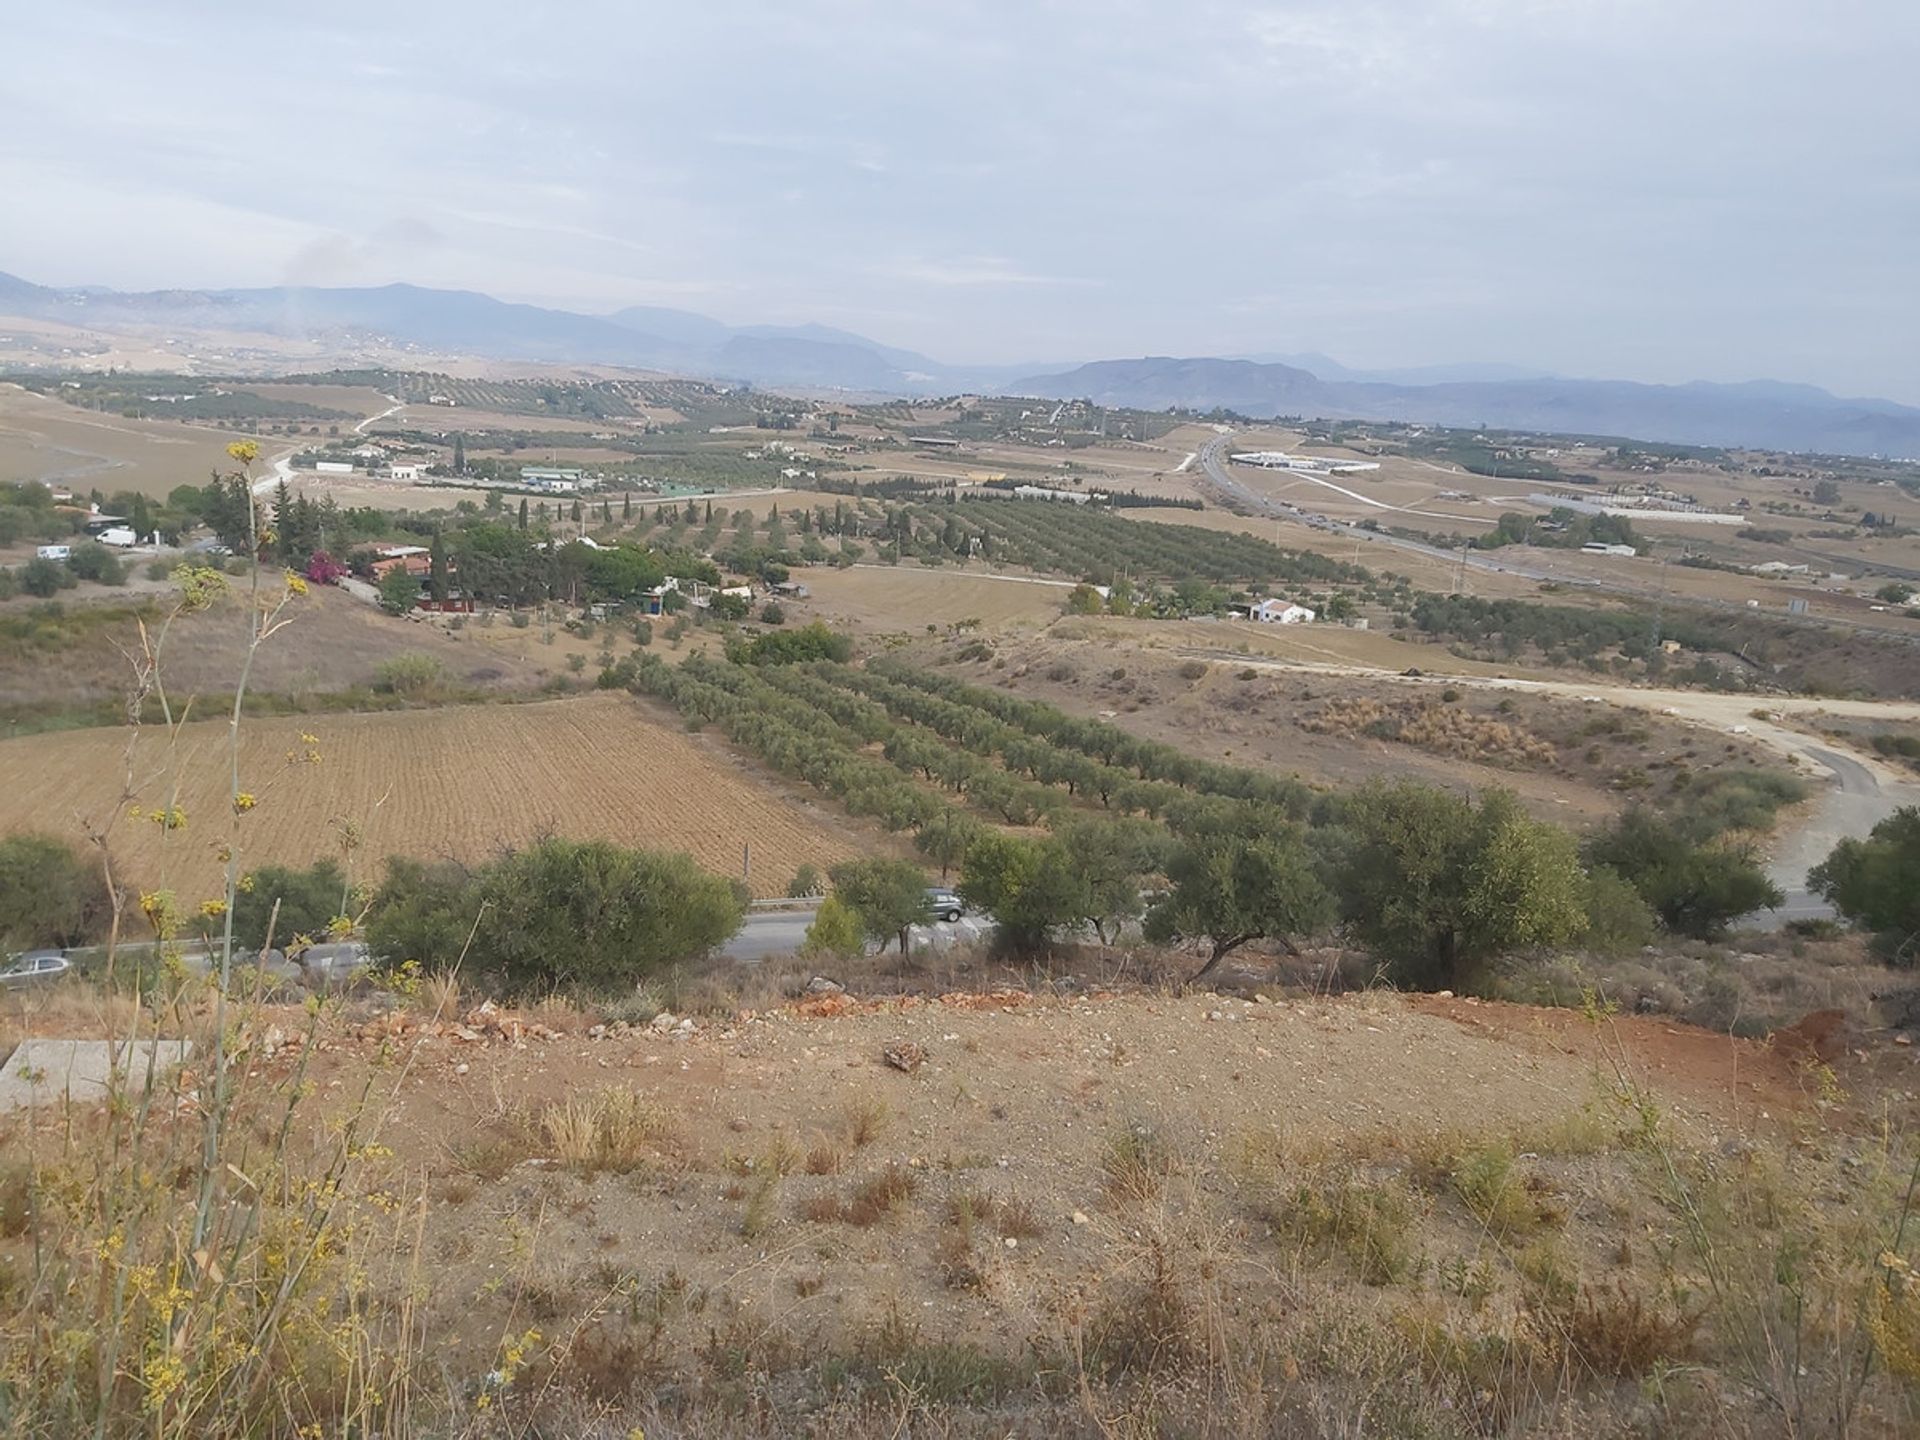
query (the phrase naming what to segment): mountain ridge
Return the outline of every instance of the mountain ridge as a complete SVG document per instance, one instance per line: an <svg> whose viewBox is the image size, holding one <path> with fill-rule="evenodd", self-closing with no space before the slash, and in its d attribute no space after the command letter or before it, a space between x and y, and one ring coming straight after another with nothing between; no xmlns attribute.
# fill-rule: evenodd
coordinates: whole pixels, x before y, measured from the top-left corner
<svg viewBox="0 0 1920 1440"><path fill-rule="evenodd" d="M1322 354L1230 358L1150 356L1053 366L956 366L825 325L730 325L692 311L637 305L599 316L400 282L374 287L273 287L125 292L103 287L49 288L0 271L0 313L104 330L153 328L240 332L312 340L371 338L443 353L493 359L617 365L731 383L909 397L976 392L1077 400L1146 409L1227 410L1257 418L1369 419L1625 437L1649 441L1865 455L1920 456L1920 409L1884 399L1841 397L1809 384L1771 380L1670 384L1557 377L1523 367L1482 363L1375 370L1351 369Z"/></svg>

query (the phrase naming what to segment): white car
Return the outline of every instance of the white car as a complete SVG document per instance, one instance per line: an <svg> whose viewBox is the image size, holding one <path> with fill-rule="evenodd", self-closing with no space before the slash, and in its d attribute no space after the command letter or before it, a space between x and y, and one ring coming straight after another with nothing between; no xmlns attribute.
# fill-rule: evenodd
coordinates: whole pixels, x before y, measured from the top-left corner
<svg viewBox="0 0 1920 1440"><path fill-rule="evenodd" d="M12 957L0 973L0 989L9 989L54 982L66 976L71 968L70 962L58 950L41 950L28 952Z"/></svg>
<svg viewBox="0 0 1920 1440"><path fill-rule="evenodd" d="M71 556L71 547L63 544L49 544L38 547L36 552L37 558L62 562L69 560Z"/></svg>

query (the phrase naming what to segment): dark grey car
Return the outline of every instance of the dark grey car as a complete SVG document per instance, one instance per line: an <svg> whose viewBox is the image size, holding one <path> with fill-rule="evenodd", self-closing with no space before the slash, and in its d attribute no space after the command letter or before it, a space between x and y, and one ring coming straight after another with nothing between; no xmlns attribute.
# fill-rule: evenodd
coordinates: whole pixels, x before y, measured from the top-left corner
<svg viewBox="0 0 1920 1440"><path fill-rule="evenodd" d="M957 893L946 887L927 887L926 894L927 909L934 919L950 923L957 922L963 914L964 905Z"/></svg>
<svg viewBox="0 0 1920 1440"><path fill-rule="evenodd" d="M371 963L368 948L363 942L347 941L311 945L295 958L306 984L316 988L330 988L348 983Z"/></svg>

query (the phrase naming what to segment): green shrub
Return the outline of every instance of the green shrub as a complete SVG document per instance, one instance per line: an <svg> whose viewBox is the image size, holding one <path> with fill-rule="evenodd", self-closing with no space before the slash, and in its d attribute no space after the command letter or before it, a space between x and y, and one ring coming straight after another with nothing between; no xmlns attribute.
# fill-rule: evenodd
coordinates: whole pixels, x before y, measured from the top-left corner
<svg viewBox="0 0 1920 1440"><path fill-rule="evenodd" d="M860 955L864 947L864 927L859 913L840 897L830 895L821 904L806 932L799 952L802 957L811 960L852 958Z"/></svg>
<svg viewBox="0 0 1920 1440"><path fill-rule="evenodd" d="M1767 877L1750 847L1721 840L1698 838L1682 826L1636 807L1587 844L1587 858L1592 865L1608 867L1630 882L1668 931L1705 939L1717 938L1736 917L1782 902L1782 893Z"/></svg>
<svg viewBox="0 0 1920 1440"><path fill-rule="evenodd" d="M729 658L738 663L752 665L787 664L821 660L844 662L852 656L852 643L850 638L831 629L818 620L804 627L761 636L749 642L738 642L728 646Z"/></svg>
<svg viewBox="0 0 1920 1440"><path fill-rule="evenodd" d="M1596 865L1588 874L1585 902L1587 925L1578 942L1585 948L1598 954L1618 955L1637 950L1651 942L1657 928L1656 916L1635 887L1611 868Z"/></svg>
<svg viewBox="0 0 1920 1440"><path fill-rule="evenodd" d="M382 692L408 697L423 695L443 688L447 679L445 667L437 658L416 652L409 652L383 661L375 671L375 688Z"/></svg>
<svg viewBox="0 0 1920 1440"><path fill-rule="evenodd" d="M1879 949L1897 964L1913 965L1920 942L1920 808L1908 806L1879 822L1866 839L1845 838L1809 876L1809 885L1830 900L1843 916L1876 932Z"/></svg>
<svg viewBox="0 0 1920 1440"><path fill-rule="evenodd" d="M60 563L40 556L36 556L19 569L19 585L26 593L43 599L53 597L60 589L73 586L77 582L72 572Z"/></svg>
<svg viewBox="0 0 1920 1440"><path fill-rule="evenodd" d="M736 932L744 913L744 900L731 882L706 872L687 855L625 849L611 844L551 839L499 858L477 871L394 860L369 912L368 935L376 954L393 963L415 958L428 969L452 968L466 954L467 967L491 976L509 993L524 994L568 986L603 994L631 985L670 964L700 957Z"/></svg>
<svg viewBox="0 0 1920 1440"><path fill-rule="evenodd" d="M28 833L0 839L0 947L75 946L102 937L109 927L112 913L111 901L99 866L60 840L44 835Z"/></svg>
<svg viewBox="0 0 1920 1440"><path fill-rule="evenodd" d="M299 935L318 942L326 938L330 923L350 905L345 874L332 858L324 858L305 869L266 865L250 872L234 901L234 934L236 945L255 950L266 943L269 920L273 924L272 942L276 948L284 948ZM278 917L274 917L274 903L279 902Z"/></svg>

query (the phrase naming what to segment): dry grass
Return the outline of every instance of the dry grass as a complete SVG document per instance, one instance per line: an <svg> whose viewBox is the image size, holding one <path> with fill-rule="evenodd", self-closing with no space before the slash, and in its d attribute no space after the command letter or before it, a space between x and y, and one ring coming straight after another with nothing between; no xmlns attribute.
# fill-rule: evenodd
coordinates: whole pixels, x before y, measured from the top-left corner
<svg viewBox="0 0 1920 1440"><path fill-rule="evenodd" d="M918 1188L918 1178L912 1171L891 1162L885 1169L861 1182L843 1199L828 1191L809 1197L802 1205L802 1217L817 1223L838 1222L861 1228L878 1225L902 1209Z"/></svg>
<svg viewBox="0 0 1920 1440"><path fill-rule="evenodd" d="M1119 1204L1136 1205L1158 1199L1166 1177L1176 1168L1174 1156L1155 1130L1144 1125L1136 1124L1120 1129L1109 1136L1101 1158L1104 1186L1110 1197Z"/></svg>
<svg viewBox="0 0 1920 1440"><path fill-rule="evenodd" d="M1396 741L1440 755L1495 764L1548 766L1558 763L1557 747L1517 723L1497 720L1449 704L1420 699L1386 703L1363 697L1332 699L1314 713L1300 717L1296 723L1307 732L1346 738L1369 738Z"/></svg>
<svg viewBox="0 0 1920 1440"><path fill-rule="evenodd" d="M969 1229L976 1224L985 1224L1004 1239L1027 1240L1036 1238L1043 1232L1037 1212L1029 1201L1017 1195L997 1196L984 1190L968 1189L959 1192L949 1198L946 1209L947 1222L956 1227Z"/></svg>
<svg viewBox="0 0 1920 1440"><path fill-rule="evenodd" d="M1472 1215L1497 1237L1521 1235L1564 1219L1563 1210L1517 1167L1512 1149L1503 1142L1488 1142L1475 1147L1461 1156L1450 1174L1453 1187Z"/></svg>
<svg viewBox="0 0 1920 1440"><path fill-rule="evenodd" d="M415 1000L415 1008L423 1015L438 1018L450 1018L461 1014L462 987L457 974L446 970L437 970L422 979Z"/></svg>
<svg viewBox="0 0 1920 1440"><path fill-rule="evenodd" d="M611 1087L593 1094L565 1099L547 1108L540 1117L540 1128L555 1158L571 1168L587 1172L628 1173L658 1164L672 1145L673 1128L662 1108L631 1090Z"/></svg>
<svg viewBox="0 0 1920 1440"><path fill-rule="evenodd" d="M855 1149L861 1149L874 1142L885 1129L890 1115L890 1110L885 1100L869 1097L850 1104L844 1116L848 1143Z"/></svg>
<svg viewBox="0 0 1920 1440"><path fill-rule="evenodd" d="M1599 1376L1636 1377L1648 1374L1658 1365L1690 1359L1702 1315L1700 1309L1685 1310L1668 1300L1656 1300L1630 1287L1624 1280L1612 1285L1585 1287L1558 1314L1568 1352L1583 1368Z"/></svg>

